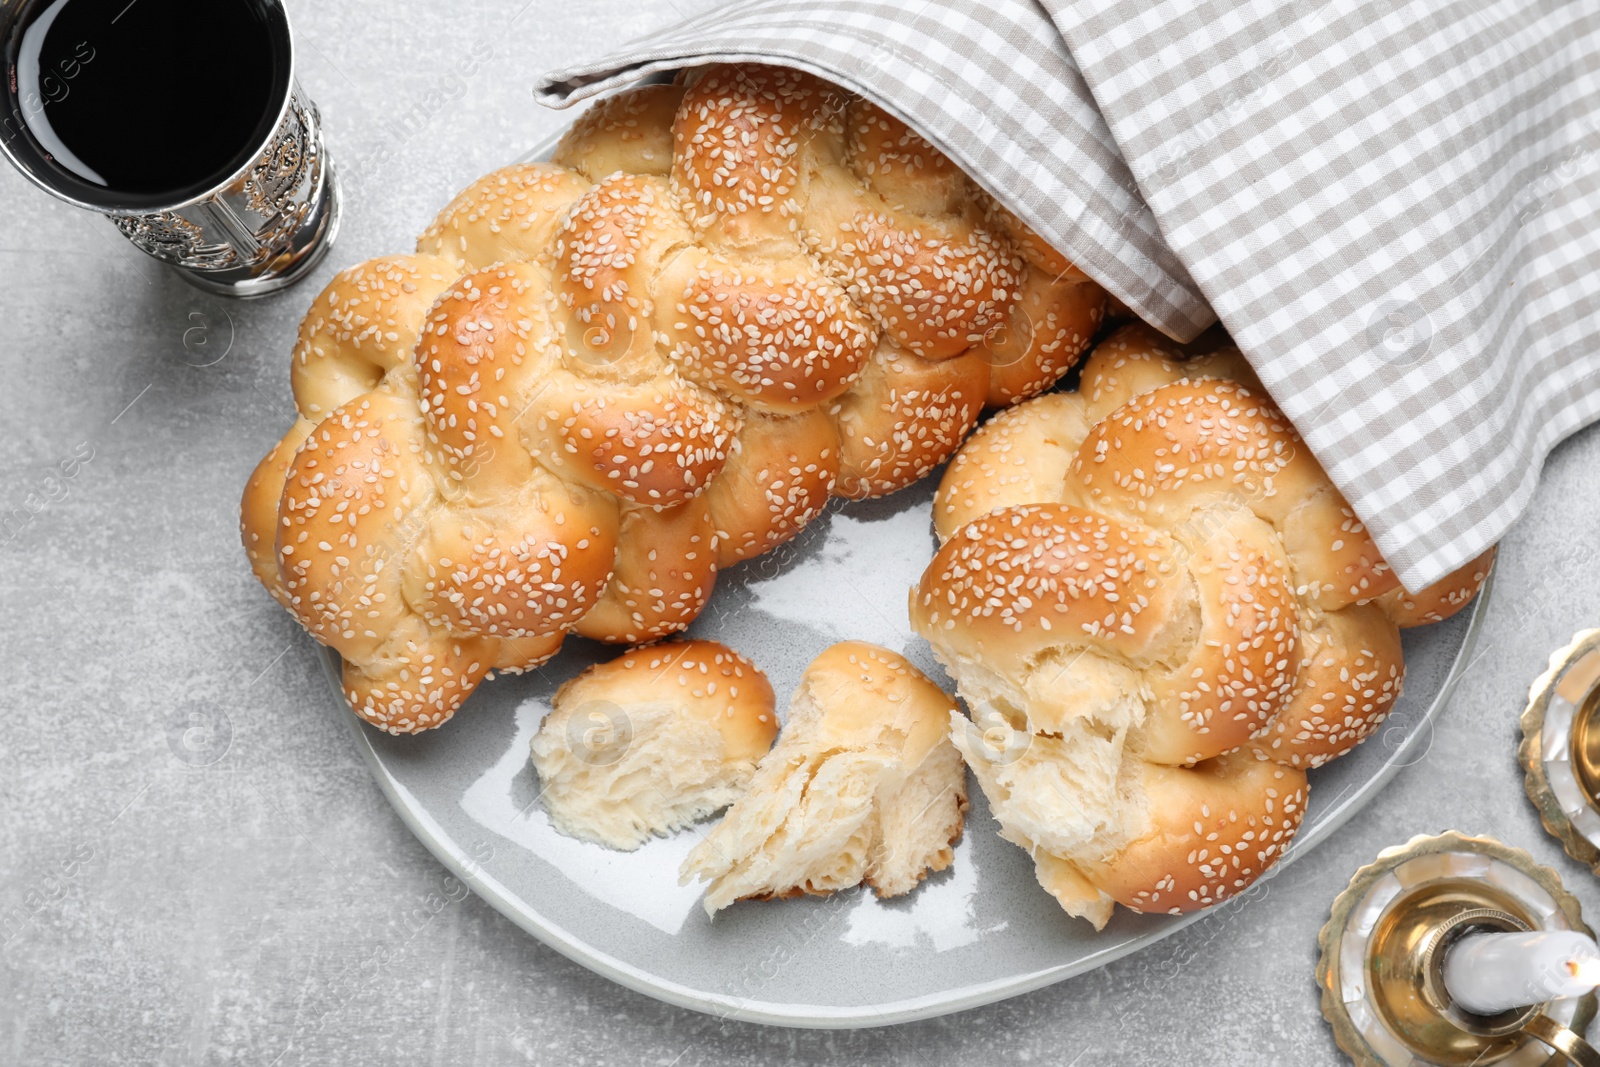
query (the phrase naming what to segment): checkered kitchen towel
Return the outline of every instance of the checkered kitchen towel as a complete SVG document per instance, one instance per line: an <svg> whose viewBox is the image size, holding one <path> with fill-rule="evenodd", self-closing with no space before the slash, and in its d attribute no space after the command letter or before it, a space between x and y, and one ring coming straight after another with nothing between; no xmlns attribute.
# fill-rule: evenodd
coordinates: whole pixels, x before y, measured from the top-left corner
<svg viewBox="0 0 1600 1067"><path fill-rule="evenodd" d="M1561 438L1600 416L1600 3L1589 0L905 0L739 0L605 58L546 75L537 95L559 107L657 71L714 59L777 62L806 69L857 91L905 119L1147 321L1186 340L1219 316L1411 589L1433 582L1496 541L1529 502L1545 455Z"/></svg>

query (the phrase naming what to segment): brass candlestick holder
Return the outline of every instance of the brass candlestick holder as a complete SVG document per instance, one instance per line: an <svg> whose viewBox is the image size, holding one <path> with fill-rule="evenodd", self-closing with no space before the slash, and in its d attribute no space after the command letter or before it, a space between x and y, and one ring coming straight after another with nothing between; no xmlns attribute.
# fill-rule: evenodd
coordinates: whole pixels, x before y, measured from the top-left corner
<svg viewBox="0 0 1600 1067"><path fill-rule="evenodd" d="M1600 1067L1600 1056L1580 1036L1597 1012L1594 992L1482 1017L1456 1004L1443 979L1444 957L1457 940L1470 933L1573 929L1589 935L1577 900L1564 890L1558 876L1523 852L1490 839L1450 832L1434 837L1420 836L1381 853L1375 862L1359 870L1335 903L1319 938L1318 982L1322 989L1322 1009L1342 1050L1360 1067L1463 1067L1493 1064L1515 1067L1568 1063Z"/></svg>
<svg viewBox="0 0 1600 1067"><path fill-rule="evenodd" d="M1525 786L1548 832L1560 840L1568 855L1600 872L1600 628L1578 632L1571 643L1551 656L1549 669L1534 682L1521 722L1523 732L1518 756L1525 773Z"/></svg>

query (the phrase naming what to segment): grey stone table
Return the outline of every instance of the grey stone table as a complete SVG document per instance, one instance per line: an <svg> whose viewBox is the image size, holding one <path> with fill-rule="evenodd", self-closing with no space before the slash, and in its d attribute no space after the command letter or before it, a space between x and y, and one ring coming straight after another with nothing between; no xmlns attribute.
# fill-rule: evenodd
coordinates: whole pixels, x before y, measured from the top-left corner
<svg viewBox="0 0 1600 1067"><path fill-rule="evenodd" d="M530 102L533 76L688 15L695 0L476 1L363 3L295 7L303 83L320 105L347 183L348 212L339 246L311 282L269 302L230 305L202 295L121 243L107 224L54 203L0 167L0 513L39 493L48 506L0 534L0 1064L494 1065L535 1064L1326 1064L1342 1062L1316 1007L1315 936L1333 896L1381 847L1447 828L1494 834L1555 866L1599 920L1600 885L1541 834L1515 769L1516 714L1550 650L1600 617L1600 434L1583 433L1556 452L1531 511L1506 539L1480 656L1421 758L1351 825L1286 872L1249 908L1201 922L1141 955L1027 997L940 1020L868 1032L787 1031L718 1021L620 989L543 947L475 898L443 901L446 875L387 808L335 715L310 642L249 577L237 542L235 500L249 469L290 421L286 352L303 306L339 265L401 249L458 187L531 146L565 120ZM478 55L472 76L450 73L453 59Z"/></svg>

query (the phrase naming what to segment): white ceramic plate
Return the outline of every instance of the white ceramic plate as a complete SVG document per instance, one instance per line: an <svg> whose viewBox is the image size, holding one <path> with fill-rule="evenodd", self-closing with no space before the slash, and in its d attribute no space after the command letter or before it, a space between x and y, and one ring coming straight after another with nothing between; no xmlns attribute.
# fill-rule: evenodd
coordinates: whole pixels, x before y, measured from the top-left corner
<svg viewBox="0 0 1600 1067"><path fill-rule="evenodd" d="M374 776L402 819L443 864L511 920L561 953L632 989L675 1004L732 1018L789 1026L852 1027L884 1025L945 1014L1013 996L1088 971L1153 943L1199 918L1118 914L1103 932L1068 917L1036 883L1027 854L1000 839L981 790L969 782L972 805L953 865L905 898L885 903L861 888L830 897L734 905L711 922L698 905L699 889L678 886L677 868L706 825L625 854L556 834L538 801L539 783L529 761L529 743L558 685L619 650L571 638L559 656L539 672L488 682L443 728L415 737L392 737L360 724L339 696L337 657L325 653L336 713L348 721ZM936 549L929 519L937 475L885 500L835 504L788 546L720 574L714 598L688 635L721 640L749 657L769 675L782 707L810 659L836 640L861 639L899 650L948 690L954 687L906 619L906 596ZM1445 623L1405 633L1406 689L1382 731L1352 753L1313 773L1308 816L1278 870L1308 852L1375 796L1390 777L1425 753L1432 727L1470 658L1488 587L1469 611ZM1249 896L1223 907L1249 907ZM527 158L545 158L549 144Z"/></svg>
<svg viewBox="0 0 1600 1067"><path fill-rule="evenodd" d="M486 683L445 727L414 737L392 737L360 724L337 694L337 657L326 654L336 713L347 720L373 774L400 816L443 864L514 922L567 956L633 989L673 1003L728 1017L792 1026L847 1027L880 1025L944 1014L1011 996L1093 969L1167 936L1196 917L1137 916L1120 911L1102 933L1066 916L1035 881L1027 854L1000 839L980 789L969 783L972 806L953 866L901 900L883 902L862 888L828 898L739 904L710 921L698 905L699 889L678 887L677 868L705 826L624 854L559 835L536 800L540 785L529 761L529 743L558 685L618 650L571 638L557 659L538 672ZM722 573L710 606L688 633L738 648L768 673L782 704L810 659L835 640L862 638L900 651L949 690L953 685L906 621L906 594L932 555L931 479L882 501L836 504L788 547ZM1468 612L1442 624L1405 633L1406 689L1384 729L1349 755L1314 772L1307 819L1279 869L1310 850L1373 797L1396 772L1425 753L1431 730L1470 654L1488 589Z"/></svg>

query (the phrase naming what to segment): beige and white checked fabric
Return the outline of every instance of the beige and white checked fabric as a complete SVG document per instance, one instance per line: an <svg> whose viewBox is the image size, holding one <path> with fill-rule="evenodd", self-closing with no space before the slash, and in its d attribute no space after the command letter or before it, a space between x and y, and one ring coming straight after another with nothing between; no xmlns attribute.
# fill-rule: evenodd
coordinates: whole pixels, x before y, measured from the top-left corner
<svg viewBox="0 0 1600 1067"><path fill-rule="evenodd" d="M1600 414L1600 4L1590 0L1308 0L765 0L740 0L603 59L546 75L537 95L559 107L655 71L716 59L778 62L810 70L861 93L905 119L1141 316L1181 340L1220 317L1411 589L1434 581L1496 541L1527 504L1549 449Z"/></svg>

